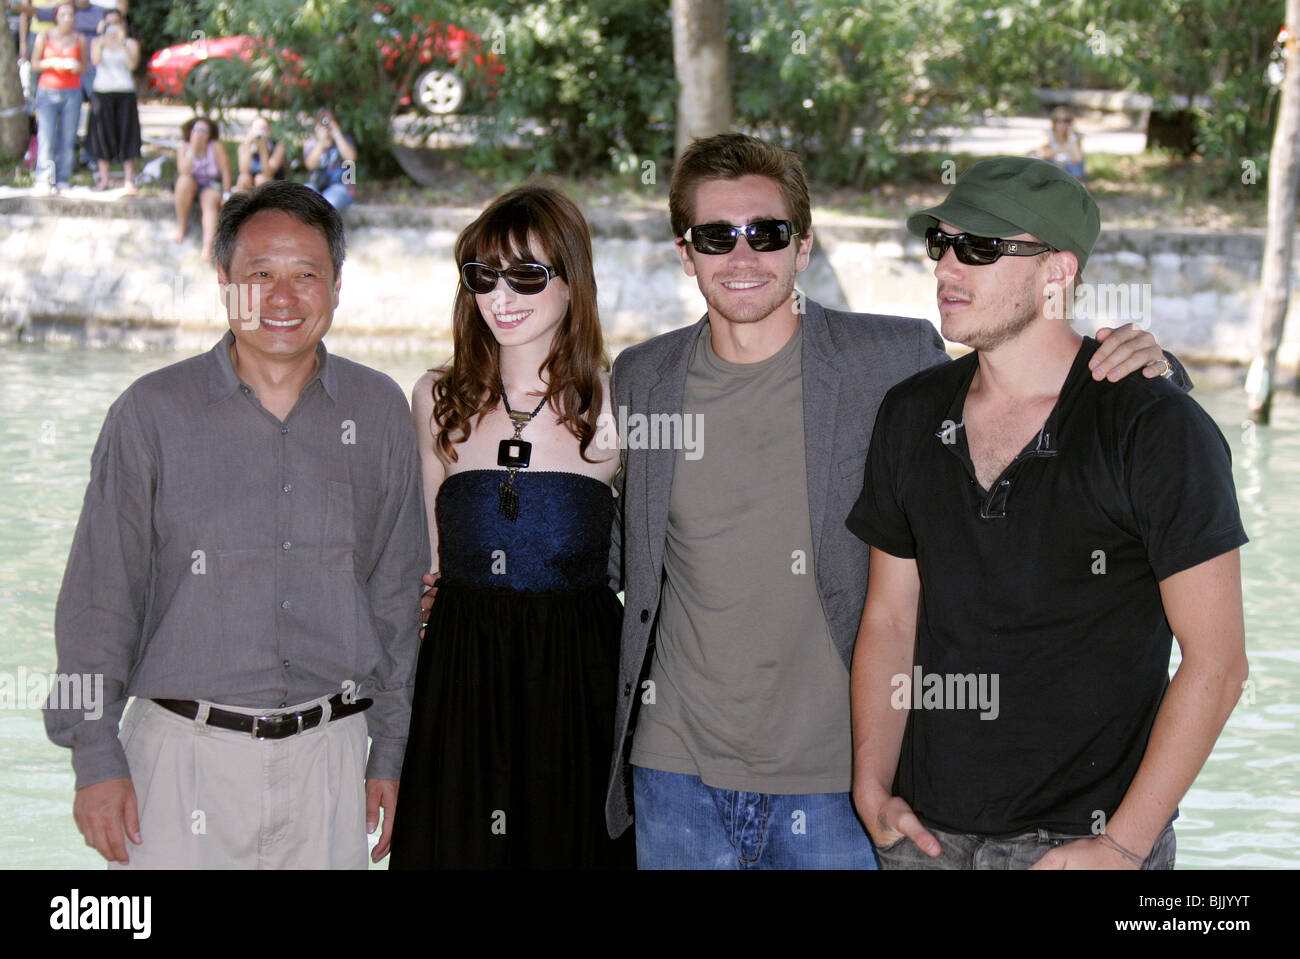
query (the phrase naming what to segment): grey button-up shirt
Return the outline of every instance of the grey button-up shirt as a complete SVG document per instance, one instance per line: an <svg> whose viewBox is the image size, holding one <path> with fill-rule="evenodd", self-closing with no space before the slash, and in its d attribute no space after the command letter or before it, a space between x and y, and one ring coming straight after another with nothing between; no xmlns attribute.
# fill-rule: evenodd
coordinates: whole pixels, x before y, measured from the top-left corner
<svg viewBox="0 0 1300 959"><path fill-rule="evenodd" d="M267 411L233 370L230 333L212 351L144 376L111 406L92 457L91 476L58 601L55 626L59 674L103 675L102 717L82 703L47 703L44 720L51 740L71 749L77 787L131 774L116 732L127 697L203 699L231 705L274 709L338 692L375 699L366 715L372 743L366 773L369 778L399 779L407 731L418 643L420 578L430 564L416 440L405 395L389 377L318 348L318 370L283 423Z"/></svg>

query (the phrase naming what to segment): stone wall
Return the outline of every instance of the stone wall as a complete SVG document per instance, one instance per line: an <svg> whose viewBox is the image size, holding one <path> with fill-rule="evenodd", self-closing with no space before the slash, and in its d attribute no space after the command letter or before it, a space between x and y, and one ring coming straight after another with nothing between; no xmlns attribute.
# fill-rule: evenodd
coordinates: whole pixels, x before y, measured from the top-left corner
<svg viewBox="0 0 1300 959"><path fill-rule="evenodd" d="M64 199L0 199L0 340L67 340L91 345L162 346L196 350L211 344L224 328L213 267L199 260L196 219L185 245L170 243L173 221L169 199L110 204ZM1190 362L1248 363L1258 337L1252 309L1262 247L1262 231L1235 232L1128 230L1103 233L1086 271L1088 283L1134 295L1126 304L1112 298L1095 319L1079 318L1075 328L1088 333L1109 319L1137 319L1151 326L1162 343ZM477 213L471 209L412 209L369 206L347 210L349 250L331 344L339 352L444 352L449 340L450 309L456 278L452 255L456 234ZM684 275L669 236L666 216L599 210L592 215L600 309L612 350L695 320L704 308L694 280ZM799 287L826 306L936 318L932 269L917 240L894 222L826 215L817 219L815 255ZM1298 282L1281 362L1295 369L1300 350L1300 289Z"/></svg>

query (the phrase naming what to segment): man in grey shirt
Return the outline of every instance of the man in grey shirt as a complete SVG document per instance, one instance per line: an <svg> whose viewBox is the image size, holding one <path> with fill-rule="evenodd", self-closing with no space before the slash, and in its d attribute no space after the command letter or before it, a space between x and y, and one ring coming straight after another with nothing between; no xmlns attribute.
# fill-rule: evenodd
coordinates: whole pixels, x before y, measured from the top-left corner
<svg viewBox="0 0 1300 959"><path fill-rule="evenodd" d="M302 185L274 181L225 204L214 243L231 329L211 351L140 378L112 405L92 456L91 477L58 602L55 626L59 674L102 686L102 700L93 711L53 693L45 709L52 741L71 748L77 788L74 815L87 843L114 863L159 867L366 867L366 839L385 812L375 861L387 853L407 729L417 641L420 576L429 563L414 432L404 394L387 376L327 353L322 342L337 306L344 249L343 225L333 207Z"/></svg>
<svg viewBox="0 0 1300 959"><path fill-rule="evenodd" d="M640 868L874 868L873 847L852 808L849 663L866 592L868 550L843 525L861 485L876 410L889 387L927 366L947 361L941 340L927 321L831 311L793 291L812 251L811 204L797 157L751 136L725 134L694 142L675 164L669 199L672 227L685 272L696 279L709 311L698 323L625 350L614 363L613 388L619 422L629 423L619 484L623 519L615 537L615 574L626 594L613 760L606 809L610 833L622 833L635 807ZM1151 336L1131 329L1108 338L1092 375L1116 379L1145 364L1155 376L1166 362ZM646 424L674 424L699 444L640 443Z"/></svg>

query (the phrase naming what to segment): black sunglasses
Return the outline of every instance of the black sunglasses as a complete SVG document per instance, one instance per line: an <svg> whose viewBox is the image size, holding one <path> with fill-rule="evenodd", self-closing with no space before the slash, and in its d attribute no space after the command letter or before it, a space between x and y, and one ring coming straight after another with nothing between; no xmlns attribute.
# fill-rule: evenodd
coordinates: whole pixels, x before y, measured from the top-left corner
<svg viewBox="0 0 1300 959"><path fill-rule="evenodd" d="M791 221L770 219L756 221L744 226L734 226L727 224L704 224L689 227L682 236L683 240L692 244L697 252L711 255L730 253L735 247L742 233L754 252L770 252L786 248L795 236Z"/></svg>
<svg viewBox="0 0 1300 959"><path fill-rule="evenodd" d="M964 233L948 234L935 227L927 228L924 239L926 252L930 259L939 261L950 246L954 249L959 262L968 265L989 265L1004 255L1015 256L1033 256L1056 251L1050 245L1039 242L977 236Z"/></svg>
<svg viewBox="0 0 1300 959"><path fill-rule="evenodd" d="M472 261L463 265L460 272L464 285L475 294L489 294L495 289L499 278L504 278L510 289L519 294L532 295L543 292L547 288L550 278L560 276L558 272L547 266L534 262L516 264L500 271L480 262Z"/></svg>

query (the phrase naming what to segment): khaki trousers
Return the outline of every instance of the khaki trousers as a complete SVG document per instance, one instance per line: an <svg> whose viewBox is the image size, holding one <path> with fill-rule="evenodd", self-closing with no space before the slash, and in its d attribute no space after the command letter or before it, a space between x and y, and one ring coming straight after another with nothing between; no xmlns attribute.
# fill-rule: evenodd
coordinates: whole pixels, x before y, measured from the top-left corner
<svg viewBox="0 0 1300 959"><path fill-rule="evenodd" d="M280 869L368 869L364 777L367 743L365 715L358 713L279 740L255 740L248 734L211 727L199 721L207 716L207 703L192 721L144 699L134 699L126 711L120 731L137 800L143 845L126 842L130 865L109 868ZM289 708L291 713L320 703L329 717L327 697ZM227 710L256 715L268 711L225 706Z"/></svg>

